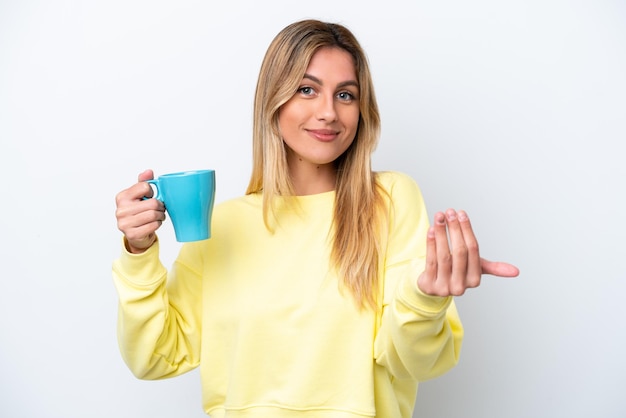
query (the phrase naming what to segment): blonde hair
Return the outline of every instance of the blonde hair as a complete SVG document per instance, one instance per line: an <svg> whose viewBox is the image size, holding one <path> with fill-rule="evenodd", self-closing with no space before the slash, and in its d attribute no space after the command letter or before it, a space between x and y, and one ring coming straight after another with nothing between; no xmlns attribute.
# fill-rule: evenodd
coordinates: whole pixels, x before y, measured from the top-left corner
<svg viewBox="0 0 626 418"><path fill-rule="evenodd" d="M278 120L279 110L296 92L314 53L322 47L336 47L347 51L353 58L359 86L359 98L360 116L356 136L349 148L335 161L337 173L331 261L336 268L344 286L350 291L358 305L375 307L378 296L382 217L384 213L383 191L376 181L376 176L371 167L371 155L377 144L380 131L380 118L367 59L364 52L353 34L345 26L313 20L303 20L287 26L272 41L263 60L257 84L254 105L253 136L253 168L246 194L263 192L263 215L266 226L270 228L269 214L275 216L276 196L294 196L287 162L285 146L280 134Z"/></svg>

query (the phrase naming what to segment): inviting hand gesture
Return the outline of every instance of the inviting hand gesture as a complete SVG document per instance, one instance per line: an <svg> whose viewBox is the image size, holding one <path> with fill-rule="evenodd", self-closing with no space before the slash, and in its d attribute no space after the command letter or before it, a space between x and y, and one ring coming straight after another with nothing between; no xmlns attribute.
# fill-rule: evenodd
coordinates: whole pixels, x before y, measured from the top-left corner
<svg viewBox="0 0 626 418"><path fill-rule="evenodd" d="M492 262L480 257L478 243L474 234L467 214L463 211L456 212L452 209L448 209L445 214L440 212L434 215L434 224L429 230L427 236L426 268L418 280L418 286L426 294L437 296L460 296L469 288L474 288L480 285L482 274L489 274L502 277L516 277L519 273L518 268L508 263Z"/></svg>

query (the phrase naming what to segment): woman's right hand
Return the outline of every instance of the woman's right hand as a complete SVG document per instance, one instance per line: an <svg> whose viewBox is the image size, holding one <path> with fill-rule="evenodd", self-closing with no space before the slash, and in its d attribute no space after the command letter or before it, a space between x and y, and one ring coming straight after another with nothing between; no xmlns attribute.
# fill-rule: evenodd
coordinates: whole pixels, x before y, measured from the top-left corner
<svg viewBox="0 0 626 418"><path fill-rule="evenodd" d="M118 193L116 197L116 216L118 229L125 235L128 245L128 250L132 253L140 253L151 247L156 240L155 231L160 227L165 217L165 208L163 202L157 199L152 199L153 191L149 184L145 181L154 179L153 170L147 170L138 175L138 183ZM144 199L146 197L151 199Z"/></svg>

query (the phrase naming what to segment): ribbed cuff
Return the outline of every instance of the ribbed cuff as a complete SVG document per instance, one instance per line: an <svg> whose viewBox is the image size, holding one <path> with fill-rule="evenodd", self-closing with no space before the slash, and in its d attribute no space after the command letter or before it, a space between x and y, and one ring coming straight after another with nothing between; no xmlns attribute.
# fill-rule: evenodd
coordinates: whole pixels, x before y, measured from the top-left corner
<svg viewBox="0 0 626 418"><path fill-rule="evenodd" d="M152 287L161 283L167 277L167 271L160 261L159 256L159 242L158 239L147 249L143 253L135 254L128 251L124 241L122 243L122 251L120 257L114 261L113 269L119 277L135 287Z"/></svg>
<svg viewBox="0 0 626 418"><path fill-rule="evenodd" d="M399 299L413 310L425 314L435 316L446 311L452 300L452 297L443 297L428 295L422 292L419 288L417 282L417 278L410 275L403 279L403 281L399 287Z"/></svg>

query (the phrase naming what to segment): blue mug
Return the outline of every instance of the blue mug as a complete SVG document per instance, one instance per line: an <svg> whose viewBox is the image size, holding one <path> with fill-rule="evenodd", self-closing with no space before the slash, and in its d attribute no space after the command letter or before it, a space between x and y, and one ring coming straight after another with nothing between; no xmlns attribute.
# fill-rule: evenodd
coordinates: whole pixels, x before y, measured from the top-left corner
<svg viewBox="0 0 626 418"><path fill-rule="evenodd" d="M165 174L160 176L156 179L146 181L154 186L156 190L155 198L163 202L173 225L177 242L188 242L205 240L211 237L211 219L215 196L215 170L197 170Z"/></svg>

